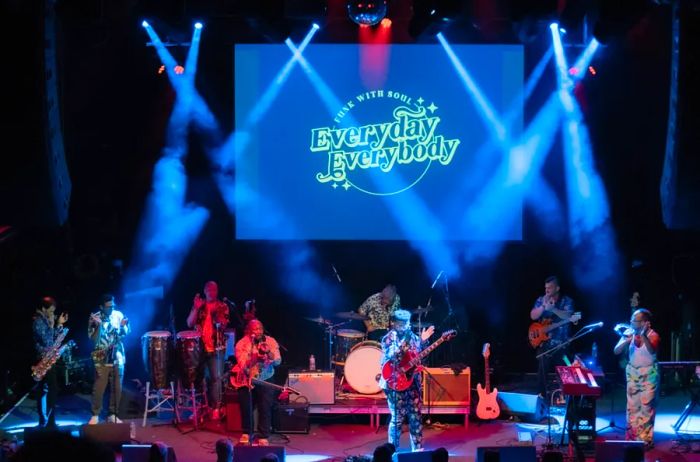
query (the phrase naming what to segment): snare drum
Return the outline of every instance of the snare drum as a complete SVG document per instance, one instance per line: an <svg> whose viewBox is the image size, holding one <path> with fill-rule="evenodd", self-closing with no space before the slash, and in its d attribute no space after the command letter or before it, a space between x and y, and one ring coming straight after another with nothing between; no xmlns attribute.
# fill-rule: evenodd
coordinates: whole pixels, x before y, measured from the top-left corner
<svg viewBox="0 0 700 462"><path fill-rule="evenodd" d="M364 394L374 394L380 392L379 381L381 374L381 369L380 364L382 356L382 351L380 343L368 340L357 344L352 349L348 355L344 367L344 372L345 378L348 384L359 393Z"/></svg>
<svg viewBox="0 0 700 462"><path fill-rule="evenodd" d="M167 331L148 331L141 337L142 345L142 356L145 368L150 381L154 389L164 389L169 388L169 364L171 349L171 334Z"/></svg>
<svg viewBox="0 0 700 462"><path fill-rule="evenodd" d="M336 334L335 345L335 354L332 362L337 365L343 365L348 355L354 346L363 341L365 337L365 333L352 329L339 329Z"/></svg>
<svg viewBox="0 0 700 462"><path fill-rule="evenodd" d="M200 333L196 331L182 331L177 333L176 342L176 347L178 359L178 365L179 377L183 386L187 389L195 388L195 385L199 383L199 367L203 352L203 347Z"/></svg>

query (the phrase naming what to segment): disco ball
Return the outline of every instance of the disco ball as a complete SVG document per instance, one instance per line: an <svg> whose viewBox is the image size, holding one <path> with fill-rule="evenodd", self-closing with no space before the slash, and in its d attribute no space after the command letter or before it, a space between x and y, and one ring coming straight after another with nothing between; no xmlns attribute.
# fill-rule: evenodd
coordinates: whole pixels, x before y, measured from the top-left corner
<svg viewBox="0 0 700 462"><path fill-rule="evenodd" d="M387 0L353 0L347 2L348 16L356 23L360 25L376 25L386 16L387 8Z"/></svg>

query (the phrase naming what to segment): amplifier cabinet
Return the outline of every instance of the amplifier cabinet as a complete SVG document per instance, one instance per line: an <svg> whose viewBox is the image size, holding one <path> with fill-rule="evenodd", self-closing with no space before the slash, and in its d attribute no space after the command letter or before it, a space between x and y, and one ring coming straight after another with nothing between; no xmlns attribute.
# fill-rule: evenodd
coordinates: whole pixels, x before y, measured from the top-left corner
<svg viewBox="0 0 700 462"><path fill-rule="evenodd" d="M336 374L332 371L290 371L288 375L288 386L298 391L302 396L306 398L309 404L335 404L335 388L334 383Z"/></svg>
<svg viewBox="0 0 700 462"><path fill-rule="evenodd" d="M423 372L423 402L424 406L430 405L435 406L466 406L470 405L470 400L471 386L470 379L471 375L468 367L464 369L457 374L450 368L438 367L436 368L425 368Z"/></svg>
<svg viewBox="0 0 700 462"><path fill-rule="evenodd" d="M278 404L273 411L272 422L273 431L277 433L288 434L286 433L309 434L309 405L305 403L293 403L291 404Z"/></svg>

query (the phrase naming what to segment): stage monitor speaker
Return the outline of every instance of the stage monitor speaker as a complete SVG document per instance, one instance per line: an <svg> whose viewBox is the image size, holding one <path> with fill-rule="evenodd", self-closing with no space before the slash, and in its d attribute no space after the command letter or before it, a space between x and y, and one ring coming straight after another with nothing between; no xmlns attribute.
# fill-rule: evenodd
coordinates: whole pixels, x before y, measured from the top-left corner
<svg viewBox="0 0 700 462"><path fill-rule="evenodd" d="M544 401L539 395L507 392L500 392L499 390L497 397L498 402L501 410L501 414L506 414L516 416L524 420L532 422L539 422L542 418L546 417L546 407Z"/></svg>
<svg viewBox="0 0 700 462"><path fill-rule="evenodd" d="M276 455L280 462L284 462L286 457L285 446L258 446L240 445L241 444L234 446L234 451L233 462L260 462L261 459L268 454L272 453Z"/></svg>
<svg viewBox="0 0 700 462"><path fill-rule="evenodd" d="M150 462L151 458L151 449L152 445L148 444L124 444L121 448L121 462ZM176 462L174 450L171 446L167 448L167 453L165 462Z"/></svg>
<svg viewBox="0 0 700 462"><path fill-rule="evenodd" d="M478 447L476 461L479 462L536 462L536 446L505 446L503 447Z"/></svg>
<svg viewBox="0 0 700 462"><path fill-rule="evenodd" d="M71 434L75 427L71 426L65 426L61 427L50 428L42 427L25 427L23 431L23 443L31 443L44 436L45 435L54 433L58 432L62 433Z"/></svg>
<svg viewBox="0 0 700 462"><path fill-rule="evenodd" d="M453 369L444 367L437 367L424 369L423 384L423 401L425 406L465 406L470 404L470 368L466 368L462 370L457 375Z"/></svg>
<svg viewBox="0 0 700 462"><path fill-rule="evenodd" d="M96 442L107 445L116 449L120 448L124 444L130 442L130 427L129 423L102 423L104 424L88 425L83 425L80 431L80 435Z"/></svg>
<svg viewBox="0 0 700 462"><path fill-rule="evenodd" d="M392 462L431 462L432 456L433 451L421 451L419 452L395 452L392 456Z"/></svg>
<svg viewBox="0 0 700 462"><path fill-rule="evenodd" d="M595 462L615 462L619 461L644 462L644 441L606 440L603 441L596 441L595 446Z"/></svg>
<svg viewBox="0 0 700 462"><path fill-rule="evenodd" d="M309 404L335 404L335 394L334 390L335 372L331 371L290 371L288 375L288 386L296 390L307 399Z"/></svg>

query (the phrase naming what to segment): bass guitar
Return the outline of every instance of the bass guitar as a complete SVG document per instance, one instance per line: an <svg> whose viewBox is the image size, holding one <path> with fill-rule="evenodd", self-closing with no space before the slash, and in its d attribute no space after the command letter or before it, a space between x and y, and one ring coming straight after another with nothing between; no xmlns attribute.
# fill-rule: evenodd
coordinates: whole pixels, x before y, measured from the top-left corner
<svg viewBox="0 0 700 462"><path fill-rule="evenodd" d="M428 355L443 342L450 340L457 335L457 331L452 329L443 333L440 338L419 353L410 350L399 353L400 359L393 361L387 361L382 368L382 378L387 382L387 386L392 390L397 391L404 391L413 383L415 370L421 363L422 359Z"/></svg>
<svg viewBox="0 0 700 462"><path fill-rule="evenodd" d="M549 318L540 322L534 322L530 325L528 333L528 338L530 345L534 348L536 348L551 338L549 332L559 327L568 323L577 323L581 318L581 312L576 312L568 319L553 323Z"/></svg>
<svg viewBox="0 0 700 462"><path fill-rule="evenodd" d="M252 377L245 373L241 368L236 365L230 371L229 383L236 389L243 387L247 387L252 389L255 385L259 385L279 390L281 392L286 392L298 395L302 395L300 392L291 387L278 385L270 382Z"/></svg>
<svg viewBox="0 0 700 462"><path fill-rule="evenodd" d="M483 355L485 364L485 387L482 387L481 383L477 384L478 402L476 411L477 417L483 420L488 420L497 418L501 412L497 400L498 391L496 387L490 392L490 371L489 367L490 347L490 343L484 343L482 354Z"/></svg>

